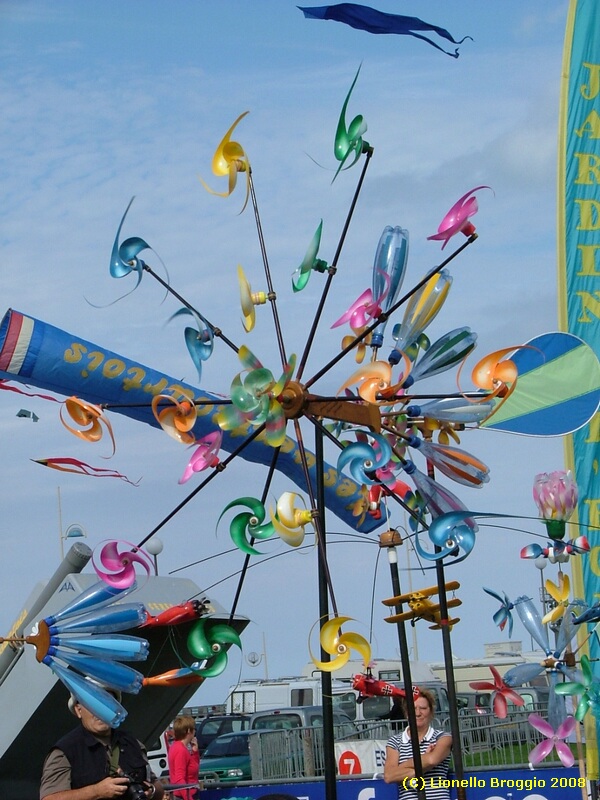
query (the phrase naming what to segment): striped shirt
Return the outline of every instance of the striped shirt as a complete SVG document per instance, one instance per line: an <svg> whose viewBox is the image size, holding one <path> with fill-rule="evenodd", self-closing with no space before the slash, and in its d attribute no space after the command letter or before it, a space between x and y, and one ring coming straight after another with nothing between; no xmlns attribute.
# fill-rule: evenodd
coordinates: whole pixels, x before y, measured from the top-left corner
<svg viewBox="0 0 600 800"><path fill-rule="evenodd" d="M450 791L448 787L437 785L448 778L450 755L441 762L441 763L424 773L425 783L425 792L427 800L450 800ZM393 736L387 741L387 747L392 748L398 751L398 763L414 758L408 728L399 735ZM436 744L440 738L451 735L444 731L435 729L430 726L420 744L420 750L422 754L432 745ZM413 790L407 790L399 783L398 788L398 800L418 800L418 793Z"/></svg>

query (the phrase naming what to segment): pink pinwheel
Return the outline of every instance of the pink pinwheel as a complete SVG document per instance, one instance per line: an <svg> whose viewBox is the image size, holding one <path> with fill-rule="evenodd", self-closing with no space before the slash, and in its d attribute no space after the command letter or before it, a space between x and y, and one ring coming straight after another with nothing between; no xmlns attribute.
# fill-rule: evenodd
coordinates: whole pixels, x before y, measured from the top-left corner
<svg viewBox="0 0 600 800"><path fill-rule="evenodd" d="M380 271L383 279L385 288L380 296L374 298L372 289L367 289L362 293L339 319L331 325L331 329L348 322L351 328L356 332L361 330L381 313L381 304L389 292L390 278L384 271Z"/></svg>
<svg viewBox="0 0 600 800"><path fill-rule="evenodd" d="M98 557L102 568L98 567L95 558L95 553L92 557L92 563L95 570L100 579L113 588L122 589L131 587L136 579L136 574L134 564L140 564L145 571L147 576L154 571L152 559L146 552L130 543L113 540L106 543L102 548ZM119 552L119 545L127 545L132 549Z"/></svg>
<svg viewBox="0 0 600 800"><path fill-rule="evenodd" d="M428 240L435 240L443 242L442 249L444 249L449 240L460 231L467 237L472 235L475 231L475 226L469 219L478 211L478 204L473 192L490 187L483 184L472 189L460 198L451 208L444 217L439 225L437 233L428 237Z"/></svg>
<svg viewBox="0 0 600 800"><path fill-rule="evenodd" d="M198 440L198 446L194 451L178 483L182 484L188 481L194 473L200 472L210 467L214 467L219 463L218 454L221 447L223 435L221 431L215 431Z"/></svg>
<svg viewBox="0 0 600 800"><path fill-rule="evenodd" d="M529 722L534 728L547 737L535 747L529 754L529 762L531 766L536 765L548 756L552 751L554 747L564 767L571 767L574 763L574 756L570 748L564 741L574 730L576 722L574 716L568 716L558 727L555 731L549 723L537 714L533 713L528 716Z"/></svg>
<svg viewBox="0 0 600 800"><path fill-rule="evenodd" d="M506 685L497 669L493 666L489 665L490 670L494 679L493 683L488 681L480 681L470 682L469 686L477 691L482 690L489 690L493 692L493 711L496 717L500 719L505 719L507 715L509 701L518 706L524 706L524 699L516 692Z"/></svg>

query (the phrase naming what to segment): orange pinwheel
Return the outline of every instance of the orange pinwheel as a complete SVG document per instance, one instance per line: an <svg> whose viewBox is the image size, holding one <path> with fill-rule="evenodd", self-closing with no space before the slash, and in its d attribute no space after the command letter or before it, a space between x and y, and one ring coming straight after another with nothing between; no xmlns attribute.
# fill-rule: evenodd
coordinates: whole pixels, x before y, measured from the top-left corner
<svg viewBox="0 0 600 800"><path fill-rule="evenodd" d="M228 130L215 151L212 161L212 170L215 175L221 177L228 176L228 189L224 192L219 192L210 188L200 176L199 179L206 190L211 194L222 197L227 197L231 195L236 186L238 172L246 172L246 194L243 206L240 213L244 211L248 201L250 188L250 164L247 156L241 144L230 140L234 130L243 117L250 113L246 111L238 117Z"/></svg>
<svg viewBox="0 0 600 800"><path fill-rule="evenodd" d="M60 420L67 429L76 436L86 441L93 443L100 441L103 434L102 423L107 428L112 444L112 456L116 448L114 436L110 422L105 418L101 407L84 401L74 396L66 399L60 410ZM83 430L73 427L66 422L63 416L63 407L72 419L78 426L85 428Z"/></svg>
<svg viewBox="0 0 600 800"><path fill-rule="evenodd" d="M479 361L472 370L472 380L475 385L486 392L480 399L466 398L476 403L489 401L493 398L500 398L499 402L495 404L493 410L485 419L491 417L503 404L517 387L518 369L515 363L510 359L501 360L506 356L513 353L524 346L513 346L492 352ZM462 364L457 374L457 381L459 381Z"/></svg>
<svg viewBox="0 0 600 800"><path fill-rule="evenodd" d="M392 385L392 366L388 362L380 361L370 362L353 373L340 388L337 393L339 395L351 386L358 385L358 394L364 400L372 404L389 403L397 390L401 387L403 382L409 374L412 366L410 360L403 352L401 355L404 361L404 370L401 381L397 385Z"/></svg>
<svg viewBox="0 0 600 800"><path fill-rule="evenodd" d="M186 398L180 401L170 395L159 394L152 399L152 409L154 416L162 428L169 436L186 445L195 443L195 438L191 431L196 421L197 415L197 410L195 405L190 399ZM160 403L170 403L170 406L159 410Z"/></svg>

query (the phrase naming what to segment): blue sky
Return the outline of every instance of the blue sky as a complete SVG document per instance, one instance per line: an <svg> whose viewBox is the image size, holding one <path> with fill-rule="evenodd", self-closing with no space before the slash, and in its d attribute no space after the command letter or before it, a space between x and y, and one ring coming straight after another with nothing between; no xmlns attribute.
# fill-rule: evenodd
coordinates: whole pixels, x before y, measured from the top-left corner
<svg viewBox="0 0 600 800"><path fill-rule="evenodd" d="M338 351L340 334L328 327L369 284L375 248L384 225L401 225L411 232L407 288L440 260L439 244L426 241L454 200L479 183L494 189L480 194L479 238L452 267L453 290L430 332L432 339L462 324L479 334L478 355L519 344L556 327L556 180L558 101L567 0L427 2L377 1L380 10L415 15L448 29L458 39L469 34L456 60L411 37L373 36L336 23L307 20L289 0L173 2L1 1L0 6L1 294L5 309L11 307L191 383L195 380L178 323L165 324L178 305L147 277L131 296L107 306L134 284L110 279L107 267L116 229L130 197L136 196L123 233L146 238L166 266L172 286L271 366L278 359L270 318L263 307L254 331L244 339L237 297L236 265L242 264L254 288L263 288L262 266L251 209L240 215L242 189L226 200L206 194L197 176L218 187L209 164L220 137L241 112L250 111L237 130L250 159L288 353L301 351L319 295L318 277L300 295L292 296L289 279L321 218L325 222L320 255L331 261L358 177L359 166L340 175L333 185L333 138L341 106L360 63L361 69L347 115L364 114L374 151L307 373L312 373ZM76 521L86 529L91 547L109 537L138 542L181 502L191 487L176 484L188 454L165 435L120 417L113 420L118 450L110 463L101 460L107 453L70 437L60 424L54 405L4 392L0 398L3 505L0 631L9 629L34 582L48 577L59 560L57 486L61 488L63 528ZM270 675L298 673L307 659L307 634L317 617L315 552L310 550L283 555L251 569L237 610L253 619L244 637L244 653L262 650L265 636ZM482 583L514 596L538 591L539 572L517 556L529 536L482 527L474 553L448 577L461 580L461 623L452 631L455 654L471 658L483 654L483 643L503 639L492 623L493 603L481 590ZM466 433L461 444L489 464L492 481L479 492L449 485L471 509L536 515L530 489L535 473L562 467L562 443L473 431ZM214 527L224 505L239 494L261 494L265 470L239 463L160 531L165 548L158 561L163 574L230 549L226 526ZM388 568L377 556L376 538L364 537L330 547L331 569L339 612L357 619L364 636L373 630L373 656L395 656L396 632L384 623L380 600L390 595ZM236 592L236 579L223 580L241 566L242 555L217 556L183 572L227 607ZM142 482L137 489L120 482L63 475L32 463L30 459L61 455L115 468ZM203 374L202 389L226 394L239 365L231 353L218 348ZM202 690L202 701L219 702L238 675L262 677L234 653L227 674ZM419 657L441 660L440 636L419 624ZM332 394L352 370L352 363L332 371L317 388ZM435 391L454 391L452 374L438 377ZM414 588L434 584L432 574L412 573ZM15 417L22 406L35 410L40 422ZM331 516L329 530L348 532ZM276 491L292 489L280 475ZM391 524L405 522L396 511Z"/></svg>

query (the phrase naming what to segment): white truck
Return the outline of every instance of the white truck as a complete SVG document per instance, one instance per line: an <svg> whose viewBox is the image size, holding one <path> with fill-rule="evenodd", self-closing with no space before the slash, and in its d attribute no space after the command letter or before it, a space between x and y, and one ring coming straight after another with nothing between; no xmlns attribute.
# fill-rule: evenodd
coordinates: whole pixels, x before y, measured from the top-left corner
<svg viewBox="0 0 600 800"><path fill-rule="evenodd" d="M243 680L229 688L226 704L227 713L253 713L269 709L322 704L321 672L311 663L304 670L303 675L273 679L249 679ZM333 703L336 710L345 714L353 720L371 720L386 719L393 715L394 702L389 696L370 697L360 701L358 692L352 688L352 676L363 672L362 662L350 660L342 669L336 671L332 680ZM445 715L449 709L446 688L425 662L411 662L411 676L413 686L426 687L434 692L437 702L436 715ZM371 671L374 678L403 688L402 672L399 660L380 660L372 661Z"/></svg>

